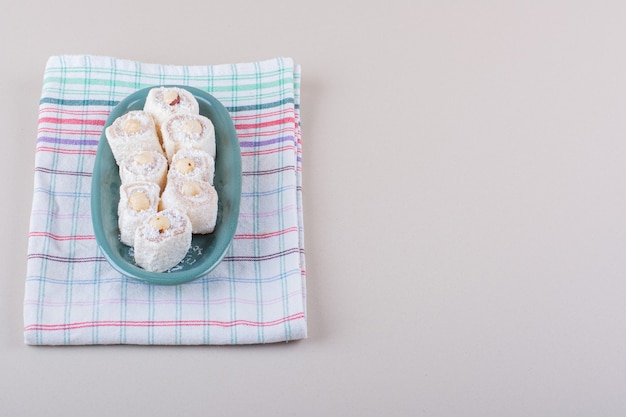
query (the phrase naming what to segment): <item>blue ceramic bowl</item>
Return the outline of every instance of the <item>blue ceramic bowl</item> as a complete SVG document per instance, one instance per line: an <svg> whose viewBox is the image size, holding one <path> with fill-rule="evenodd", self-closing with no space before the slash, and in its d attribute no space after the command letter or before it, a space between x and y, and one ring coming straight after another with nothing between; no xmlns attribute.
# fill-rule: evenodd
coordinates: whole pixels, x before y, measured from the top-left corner
<svg viewBox="0 0 626 417"><path fill-rule="evenodd" d="M147 94L152 87L138 90L120 102L110 114L103 129L97 152L92 179L91 207L93 227L96 239L105 257L112 267L124 275L151 284L176 285L195 280L215 268L223 258L233 239L237 225L241 195L242 173L240 147L233 123L228 112L220 102L208 93L192 87L173 85L185 89L194 95L198 102L200 114L209 118L214 123L216 138L216 151L214 184L219 198L217 222L214 233L203 235L193 235L191 246L185 259L179 264L168 271L159 273L147 271L137 266L134 260L132 248L120 242L117 210L119 199L119 190L121 182L118 168L104 133L104 129L113 123L115 119L132 110L142 110Z"/></svg>

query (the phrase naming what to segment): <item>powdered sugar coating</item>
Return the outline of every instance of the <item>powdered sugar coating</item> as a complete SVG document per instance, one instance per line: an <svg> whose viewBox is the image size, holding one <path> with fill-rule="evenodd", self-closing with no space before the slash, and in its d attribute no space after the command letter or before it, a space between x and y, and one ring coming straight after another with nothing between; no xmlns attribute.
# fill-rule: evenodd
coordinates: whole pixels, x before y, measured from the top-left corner
<svg viewBox="0 0 626 417"><path fill-rule="evenodd" d="M212 233L216 225L218 208L218 195L214 187L207 182L199 181L196 182L200 192L196 195L189 196L185 194L183 190L187 181L177 178L172 181L169 181L162 195L162 207L166 209L173 208L177 208L184 211L188 216L192 224L192 229L193 233L203 234Z"/></svg>
<svg viewBox="0 0 626 417"><path fill-rule="evenodd" d="M139 151L127 156L120 164L120 176L122 183L127 183L140 181L153 182L160 186L161 191L165 188L168 166L167 159L161 152L153 151ZM143 152L150 152L153 161L144 164L136 162L136 156Z"/></svg>
<svg viewBox="0 0 626 417"><path fill-rule="evenodd" d="M166 119L175 114L186 113L199 114L199 106L197 101L191 93L184 89L176 87L162 87L154 88L149 91L144 106L144 110L150 113L154 116L157 128L160 129ZM164 96L170 92L174 92L178 95L179 101L174 104L164 101Z"/></svg>
<svg viewBox="0 0 626 417"><path fill-rule="evenodd" d="M147 150L163 153L157 132L154 120L149 113L139 110L135 110L127 113L119 117L109 126L105 130L105 135L109 143L111 150L118 165L129 155L138 151ZM129 132L125 127L129 121L136 121L138 130Z"/></svg>
<svg viewBox="0 0 626 417"><path fill-rule="evenodd" d="M190 148L186 148L180 150L174 154L168 174L168 181L172 181L178 178L185 180L204 181L212 185L213 183L215 168L215 163L213 157L206 152L202 150ZM177 162L183 159L188 159L194 162L194 166L190 172L184 173L177 169Z"/></svg>
<svg viewBox="0 0 626 417"><path fill-rule="evenodd" d="M167 119L161 127L161 133L164 147L167 158L171 162L173 157L179 150L189 148L202 150L206 152L214 159L216 155L215 129L213 124L210 119L202 115L194 114L177 114ZM190 131L187 126L189 122L193 123L197 122L200 127L200 131Z"/></svg>
<svg viewBox="0 0 626 417"><path fill-rule="evenodd" d="M135 262L141 267L148 271L155 272L163 272L175 266L184 259L191 245L192 233L191 223L187 215L182 211L175 209L166 209L145 218L135 232L135 246L134 250ZM150 224L150 220L155 216L162 216L168 219L170 226L165 230L157 230Z"/></svg>
<svg viewBox="0 0 626 417"><path fill-rule="evenodd" d="M120 231L120 239L125 245L133 246L136 229L146 216L150 216L157 212L158 208L160 189L158 185L152 182L132 182L127 184L122 183L120 190L120 200L118 206L118 224ZM149 206L146 210L137 211L132 208L130 204L130 197L136 193L141 193L148 197L149 202Z"/></svg>

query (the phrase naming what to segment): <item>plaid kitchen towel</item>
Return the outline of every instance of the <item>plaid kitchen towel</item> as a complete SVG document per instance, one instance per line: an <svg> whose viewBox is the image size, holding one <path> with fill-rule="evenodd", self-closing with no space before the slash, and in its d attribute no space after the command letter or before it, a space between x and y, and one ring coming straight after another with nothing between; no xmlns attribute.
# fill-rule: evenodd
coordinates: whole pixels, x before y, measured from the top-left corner
<svg viewBox="0 0 626 417"><path fill-rule="evenodd" d="M244 64L204 66L157 65L99 56L54 56L47 63L44 75L36 149L34 193L30 227L24 304L25 342L32 345L130 344L186 345L191 344L253 344L295 340L306 337L306 303L301 190L301 142L299 116L300 68L289 57ZM93 234L90 210L91 174L102 129L111 110L122 99L138 89L163 84L182 84L206 90L222 102L232 116L240 142L243 171L243 187L239 221L233 244L218 267L198 280L178 286L155 286L124 277L109 266L99 249Z"/></svg>

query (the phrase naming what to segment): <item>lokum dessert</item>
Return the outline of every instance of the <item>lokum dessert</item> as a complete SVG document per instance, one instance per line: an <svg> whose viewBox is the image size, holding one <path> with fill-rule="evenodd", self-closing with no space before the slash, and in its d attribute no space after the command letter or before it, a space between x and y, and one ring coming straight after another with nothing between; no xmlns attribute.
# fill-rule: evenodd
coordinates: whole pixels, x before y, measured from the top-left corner
<svg viewBox="0 0 626 417"><path fill-rule="evenodd" d="M152 182L132 182L120 185L120 200L118 206L118 223L120 231L120 239L125 245L134 246L134 241L135 231L145 216L148 216L157 212L158 208L160 189L158 185Z"/></svg>
<svg viewBox="0 0 626 417"><path fill-rule="evenodd" d="M163 272L175 266L184 259L191 244L192 230L190 219L183 211L175 209L166 209L145 218L135 232L135 262L145 270L153 272Z"/></svg>
<svg viewBox="0 0 626 417"><path fill-rule="evenodd" d="M214 177L215 165L214 159L207 152L197 149L190 148L180 149L173 157L170 168L167 175L169 181L179 178L186 180L202 181L207 182L212 185Z"/></svg>
<svg viewBox="0 0 626 417"><path fill-rule="evenodd" d="M177 208L184 211L188 216L192 225L192 233L205 234L213 232L216 224L218 208L218 196L214 187L207 182L201 181L189 181L178 178L171 181L169 181L161 197L161 201L163 209L168 209Z"/></svg>
<svg viewBox="0 0 626 417"><path fill-rule="evenodd" d="M177 114L167 119L161 127L161 134L163 145L167 158L171 162L175 153L182 149L188 148L199 149L208 153L211 157L216 158L215 130L213 124L210 119L204 116L195 114Z"/></svg>
<svg viewBox="0 0 626 417"><path fill-rule="evenodd" d="M154 116L157 129L160 129L164 122L170 117L176 114L199 114L199 106L195 97L188 91L184 89L176 87L158 87L150 90L146 98L144 106L144 111L148 112Z"/></svg>
<svg viewBox="0 0 626 417"><path fill-rule="evenodd" d="M126 157L119 165L119 172L122 183L127 183L141 181L153 182L159 185L161 192L165 187L168 170L168 165L166 157L162 153L155 151L140 151Z"/></svg>
<svg viewBox="0 0 626 417"><path fill-rule="evenodd" d="M131 111L117 118L105 131L105 135L107 139L114 157L118 165L128 156L139 151L154 151L163 153L153 118L149 113L139 110Z"/></svg>

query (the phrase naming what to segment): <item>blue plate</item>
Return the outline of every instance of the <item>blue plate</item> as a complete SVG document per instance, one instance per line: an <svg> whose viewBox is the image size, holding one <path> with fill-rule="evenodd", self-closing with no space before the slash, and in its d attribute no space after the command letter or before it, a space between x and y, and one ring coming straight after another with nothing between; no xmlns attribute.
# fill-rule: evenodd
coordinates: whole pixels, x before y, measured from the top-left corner
<svg viewBox="0 0 626 417"><path fill-rule="evenodd" d="M117 211L120 185L119 169L115 161L104 132L117 118L131 110L142 110L148 93L152 87L138 90L123 100L113 109L104 126L97 152L92 179L91 210L95 237L105 257L114 269L126 276L152 284L169 285L176 285L195 280L215 268L223 258L233 239L237 225L240 204L242 179L241 157L239 143L232 120L228 112L220 102L208 93L192 87L174 85L168 87L181 87L192 93L198 101L200 114L209 118L215 126L216 150L214 185L219 197L217 222L214 233L205 235L193 235L191 246L185 259L178 265L168 271L159 273L146 271L135 264L132 248L120 242Z"/></svg>

